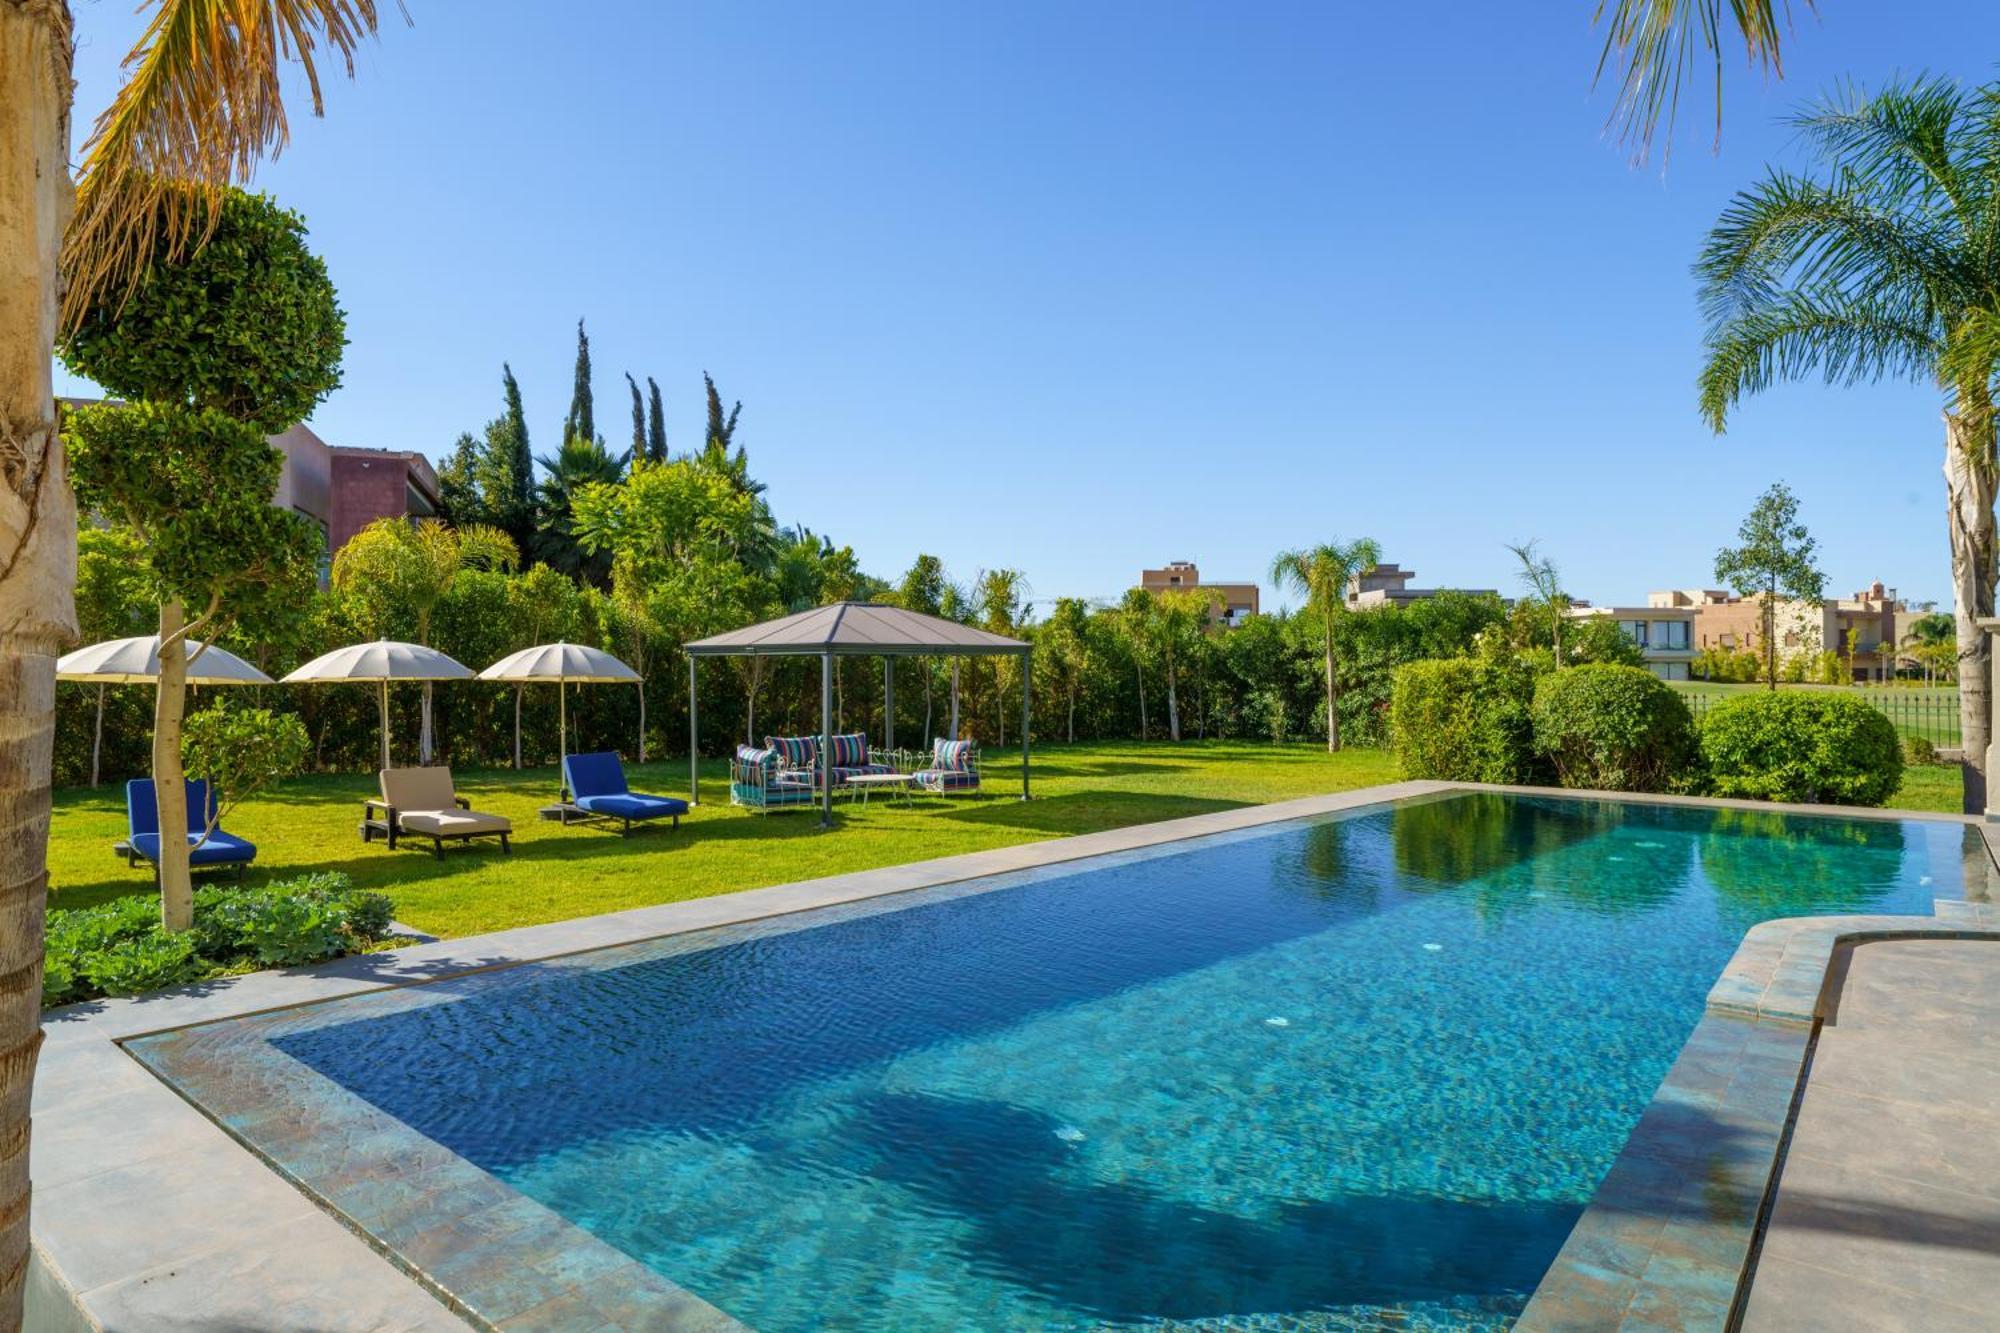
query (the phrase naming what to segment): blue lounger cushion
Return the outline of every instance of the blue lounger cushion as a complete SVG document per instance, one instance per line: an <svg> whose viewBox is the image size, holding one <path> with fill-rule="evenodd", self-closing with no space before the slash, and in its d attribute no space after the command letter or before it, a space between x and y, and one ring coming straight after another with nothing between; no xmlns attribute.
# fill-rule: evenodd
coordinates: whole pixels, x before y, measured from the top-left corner
<svg viewBox="0 0 2000 1333"><path fill-rule="evenodd" d="M677 799L634 793L576 797L573 802L576 807L590 813L635 820L687 814L689 808L687 802Z"/></svg>
<svg viewBox="0 0 2000 1333"><path fill-rule="evenodd" d="M563 764L564 777L574 807L587 813L629 821L678 816L688 813L689 805L682 800L630 791L617 754L612 752L566 755Z"/></svg>
<svg viewBox="0 0 2000 1333"><path fill-rule="evenodd" d="M196 866L242 863L253 861L258 851L253 843L218 830L190 854L190 864ZM134 851L146 860L157 862L160 854L160 836L157 832L132 835L129 841ZM199 835L189 834L186 839L192 844Z"/></svg>

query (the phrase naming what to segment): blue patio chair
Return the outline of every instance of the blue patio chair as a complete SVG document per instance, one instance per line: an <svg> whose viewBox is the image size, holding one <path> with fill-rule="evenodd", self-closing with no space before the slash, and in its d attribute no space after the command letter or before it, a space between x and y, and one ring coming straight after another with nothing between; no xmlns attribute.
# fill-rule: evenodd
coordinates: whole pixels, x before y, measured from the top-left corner
<svg viewBox="0 0 2000 1333"><path fill-rule="evenodd" d="M129 865L136 866L141 859L152 862L157 873L161 842L155 785L152 779L135 779L127 782L128 837L122 848ZM254 860L258 850L251 842L226 833L218 827L191 852L191 865L197 869L233 865L240 879L244 867ZM186 837L191 844L201 838L217 808L215 798L205 779L187 779L186 784Z"/></svg>
<svg viewBox="0 0 2000 1333"><path fill-rule="evenodd" d="M680 816L688 812L688 804L680 799L630 792L617 753L606 752L590 754L569 754L563 760L563 778L571 799L563 815L563 823L570 823L569 808L589 818L621 821L621 836L629 836L634 823L671 816L675 829Z"/></svg>

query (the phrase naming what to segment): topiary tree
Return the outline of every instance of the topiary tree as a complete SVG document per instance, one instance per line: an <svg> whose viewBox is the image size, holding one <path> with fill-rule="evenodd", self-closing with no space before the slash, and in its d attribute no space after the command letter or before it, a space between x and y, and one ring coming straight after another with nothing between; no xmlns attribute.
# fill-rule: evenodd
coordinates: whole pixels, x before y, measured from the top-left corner
<svg viewBox="0 0 2000 1333"><path fill-rule="evenodd" d="M1744 694L1725 700L1709 711L1700 728L1700 746L1715 795L1794 802L1881 806L1900 786L1904 761L1898 733L1886 714L1852 695L1811 691Z"/></svg>
<svg viewBox="0 0 2000 1333"><path fill-rule="evenodd" d="M181 746L186 670L183 642L197 633L213 638L236 616L271 613L309 598L321 539L307 519L271 507L282 462L264 437L298 422L336 385L345 325L323 264L305 248L303 222L268 199L233 190L188 201L167 192L162 208L194 209L208 242L169 262L154 261L125 292L110 292L80 308L59 351L70 368L132 403L89 407L65 415L64 438L79 500L139 536L160 608L161 668L156 691L153 768L161 828L186 826ZM171 837L161 843L162 922L169 931L186 930L193 916L187 846Z"/></svg>
<svg viewBox="0 0 2000 1333"><path fill-rule="evenodd" d="M1692 787L1698 771L1699 749L1691 713L1681 696L1646 669L1627 665L1587 664L1546 676L1536 687L1533 709L1534 744L1537 752L1549 760L1562 786L1603 790L1657 792Z"/></svg>

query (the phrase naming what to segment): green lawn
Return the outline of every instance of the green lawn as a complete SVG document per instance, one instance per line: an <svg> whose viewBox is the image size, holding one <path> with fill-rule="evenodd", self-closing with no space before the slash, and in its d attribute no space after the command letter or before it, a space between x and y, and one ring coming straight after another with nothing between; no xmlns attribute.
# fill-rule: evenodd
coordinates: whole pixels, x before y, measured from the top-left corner
<svg viewBox="0 0 2000 1333"><path fill-rule="evenodd" d="M1395 760L1382 751L1352 750L1331 756L1316 746L1189 742L1036 747L1033 802L1018 802L1018 765L989 750L985 757L986 795L919 799L906 808L880 799L863 808L836 797L836 829L820 834L816 812L799 811L757 816L727 806L726 767L719 762L703 767L703 805L683 820L679 833L654 828L623 839L603 829L541 822L535 811L553 797L554 769L459 773L459 789L479 808L507 815L517 829L514 854L504 857L494 844L448 848L441 863L425 849L362 845L356 830L363 797L374 793L372 776L315 776L295 780L232 813L225 825L260 847L254 880L332 869L394 897L400 921L444 937L466 935L1394 781ZM149 871L129 868L109 850L125 829L122 787L58 792L50 839L51 907L74 907L153 890ZM686 796L685 760L629 769L635 789Z"/></svg>
<svg viewBox="0 0 2000 1333"><path fill-rule="evenodd" d="M972 798L920 798L907 808L881 799L863 808L836 799L836 830L822 835L811 810L756 816L727 806L723 764L703 767L704 804L683 821L680 832L652 828L625 840L603 829L541 822L535 812L553 796L553 769L460 773L460 788L476 805L511 817L519 834L511 857L490 844L448 848L442 862L417 846L390 851L379 842L364 846L355 832L362 798L374 789L363 775L298 778L231 814L227 827L259 844L260 857L251 881L333 869L395 898L399 920L430 933L461 936L1392 781L1399 777L1392 756L1378 750L1349 750L1331 757L1314 745L1190 742L1039 747L1035 753L1034 802L1017 801L1016 767L987 753L987 794ZM75 907L154 890L147 869L130 869L109 850L125 828L122 787L58 792L50 839L51 907ZM1957 767L1910 767L1894 807L1956 812L1960 791ZM686 795L685 761L632 768L635 788Z"/></svg>

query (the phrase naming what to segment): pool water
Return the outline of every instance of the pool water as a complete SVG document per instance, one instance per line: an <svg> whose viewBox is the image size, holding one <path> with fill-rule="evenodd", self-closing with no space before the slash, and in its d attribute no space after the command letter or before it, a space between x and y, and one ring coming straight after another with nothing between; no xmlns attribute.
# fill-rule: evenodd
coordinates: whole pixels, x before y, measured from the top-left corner
<svg viewBox="0 0 2000 1333"><path fill-rule="evenodd" d="M1959 897L1975 834L1955 823L1824 818L1471 794L1262 829L986 884L953 887L623 951L597 970L502 975L455 998L275 1037L278 1048L735 1317L761 1329L878 1328L1505 1326L1521 1309L1701 1013L1704 995L1749 925L1774 916L1853 911L1927 913L1935 897Z"/></svg>

